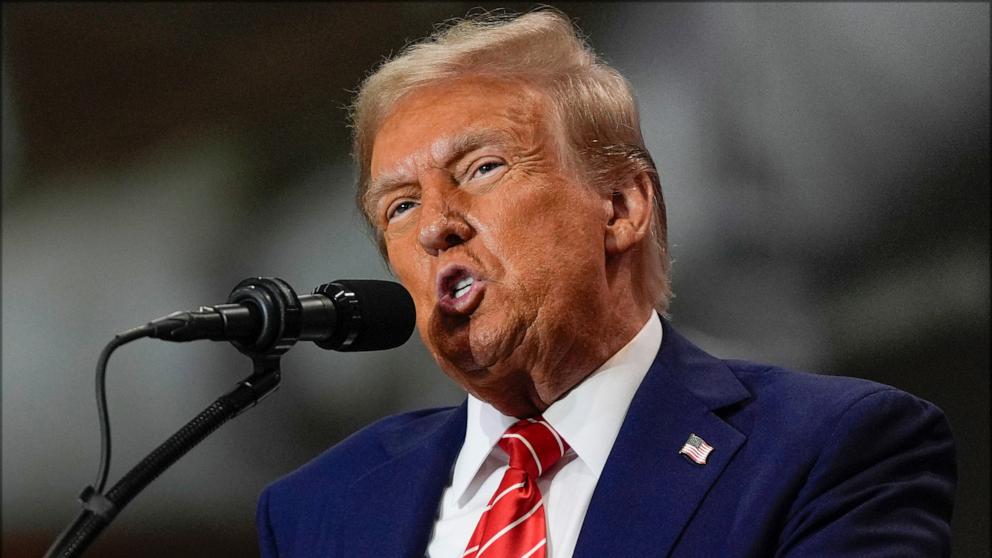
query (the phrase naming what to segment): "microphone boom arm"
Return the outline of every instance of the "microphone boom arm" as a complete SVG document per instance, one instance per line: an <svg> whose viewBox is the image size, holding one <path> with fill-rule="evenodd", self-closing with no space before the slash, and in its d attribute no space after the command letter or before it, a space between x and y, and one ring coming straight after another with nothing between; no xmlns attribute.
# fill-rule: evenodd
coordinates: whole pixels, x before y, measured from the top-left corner
<svg viewBox="0 0 992 558"><path fill-rule="evenodd" d="M257 404L262 398L271 393L279 386L280 379L279 356L261 355L253 358L255 368L253 374L238 384L236 388L218 399L154 450L119 481L105 494L98 493L91 487L87 487L80 496L84 509L56 540L45 555L45 558L67 558L79 556L128 503L164 471L224 423Z"/></svg>

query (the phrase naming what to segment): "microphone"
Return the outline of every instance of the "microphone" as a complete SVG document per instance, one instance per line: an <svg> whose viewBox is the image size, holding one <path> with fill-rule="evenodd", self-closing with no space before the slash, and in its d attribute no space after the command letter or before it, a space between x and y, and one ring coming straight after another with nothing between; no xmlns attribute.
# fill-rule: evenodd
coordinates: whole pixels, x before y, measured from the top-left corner
<svg viewBox="0 0 992 558"><path fill-rule="evenodd" d="M229 341L246 354L268 353L279 354L287 350L298 340L314 341L321 348L342 351L365 351L389 349L403 345L411 336L415 323L415 308L409 293L398 283L376 280L338 280L318 286L312 293L298 296L286 282L278 278L255 277L247 279L238 284L231 293L226 304L203 306L194 311L176 312L148 323L146 327L151 329L150 337L179 342L206 339L217 341Z"/></svg>

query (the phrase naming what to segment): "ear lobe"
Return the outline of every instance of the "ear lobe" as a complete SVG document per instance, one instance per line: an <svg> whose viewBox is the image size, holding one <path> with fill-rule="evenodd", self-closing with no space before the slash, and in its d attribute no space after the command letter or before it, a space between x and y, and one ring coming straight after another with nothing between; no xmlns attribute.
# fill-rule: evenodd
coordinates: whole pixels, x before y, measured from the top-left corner
<svg viewBox="0 0 992 558"><path fill-rule="evenodd" d="M625 252L636 246L646 237L650 234L651 220L653 209L653 188L650 178L646 173L642 172L627 180L621 187L612 193L612 214L607 224L605 243L607 254L613 255Z"/></svg>

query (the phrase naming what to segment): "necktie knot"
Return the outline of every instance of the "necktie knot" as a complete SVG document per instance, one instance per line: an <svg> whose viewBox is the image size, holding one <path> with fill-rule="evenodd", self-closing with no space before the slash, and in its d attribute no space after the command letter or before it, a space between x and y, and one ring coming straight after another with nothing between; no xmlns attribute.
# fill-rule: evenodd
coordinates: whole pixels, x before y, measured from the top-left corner
<svg viewBox="0 0 992 558"><path fill-rule="evenodd" d="M541 417L529 419L523 419L508 428L498 443L501 448L510 456L509 464L510 468L522 470L535 479L549 470L563 457L569 446L551 426Z"/></svg>

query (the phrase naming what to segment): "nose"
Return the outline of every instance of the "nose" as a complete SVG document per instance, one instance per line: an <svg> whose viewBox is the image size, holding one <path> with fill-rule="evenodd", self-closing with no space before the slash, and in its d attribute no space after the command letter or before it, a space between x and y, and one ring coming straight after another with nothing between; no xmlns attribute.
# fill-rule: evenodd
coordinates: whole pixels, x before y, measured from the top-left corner
<svg viewBox="0 0 992 558"><path fill-rule="evenodd" d="M444 182L432 185L423 184L421 195L419 242L426 252L435 257L444 251L467 241L474 235L474 231L466 220L461 198L463 194L450 179Z"/></svg>

